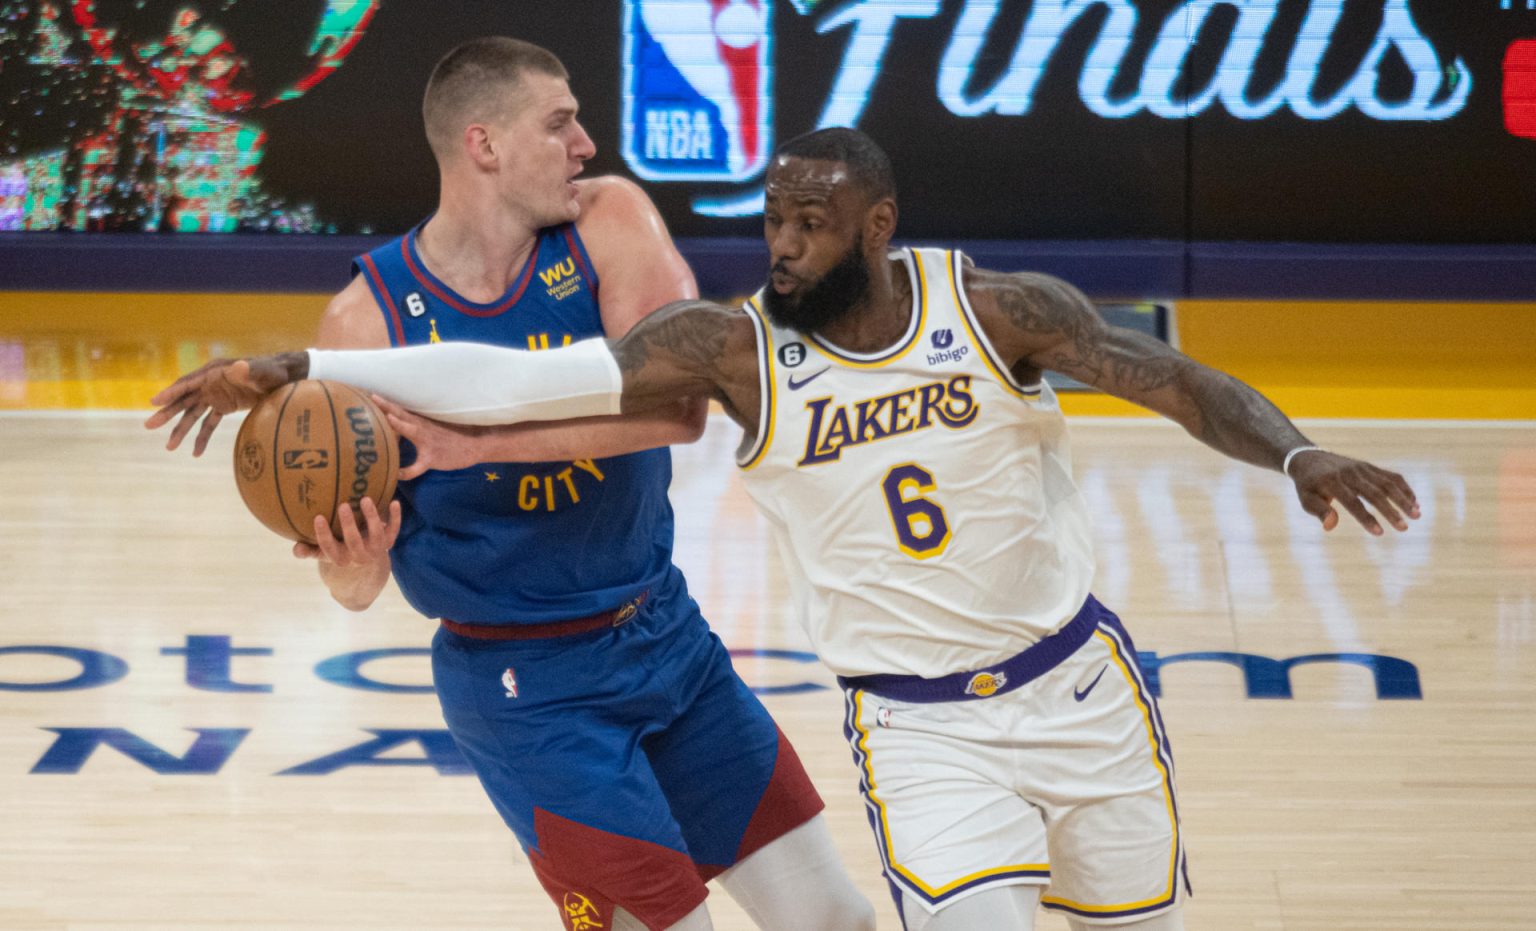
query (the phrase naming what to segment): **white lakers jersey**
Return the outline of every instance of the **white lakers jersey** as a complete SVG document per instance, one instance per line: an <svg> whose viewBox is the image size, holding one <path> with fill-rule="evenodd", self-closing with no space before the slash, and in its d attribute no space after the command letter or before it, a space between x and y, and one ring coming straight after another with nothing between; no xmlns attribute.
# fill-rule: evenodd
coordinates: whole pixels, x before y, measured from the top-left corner
<svg viewBox="0 0 1536 931"><path fill-rule="evenodd" d="M772 525L791 583L796 610L822 660L838 675L905 674L932 677L988 666L1027 647L1070 620L1088 595L1094 564L1087 512L1073 478L1063 416L1048 384L1017 385L988 342L961 290L961 253L934 249L906 249L897 254L912 278L913 308L909 329L893 348L871 355L851 354L811 335L775 327L761 311L761 293L747 303L757 331L763 403L756 442L740 459L747 489Z"/></svg>

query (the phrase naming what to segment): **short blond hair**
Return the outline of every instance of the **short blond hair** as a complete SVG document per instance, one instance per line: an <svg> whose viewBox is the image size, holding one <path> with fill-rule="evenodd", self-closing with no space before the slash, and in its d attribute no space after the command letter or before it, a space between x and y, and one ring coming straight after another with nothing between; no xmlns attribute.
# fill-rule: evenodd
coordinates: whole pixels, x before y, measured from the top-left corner
<svg viewBox="0 0 1536 931"><path fill-rule="evenodd" d="M509 117L520 105L517 92L525 73L532 71L568 80L568 72L558 57L543 47L515 38L494 36L470 40L449 51L436 65L428 82L422 105L423 118L428 142L439 161L455 152L463 128L473 122L491 122Z"/></svg>

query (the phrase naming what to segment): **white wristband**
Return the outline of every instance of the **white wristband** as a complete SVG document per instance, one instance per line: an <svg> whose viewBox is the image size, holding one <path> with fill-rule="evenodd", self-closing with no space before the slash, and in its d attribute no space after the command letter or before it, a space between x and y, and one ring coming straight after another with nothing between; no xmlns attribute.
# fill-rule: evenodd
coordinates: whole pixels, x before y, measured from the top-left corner
<svg viewBox="0 0 1536 931"><path fill-rule="evenodd" d="M476 343L452 342L383 350L309 350L309 378L335 380L388 398L406 408L442 421L464 424L491 425L536 420L558 420L619 413L623 377L605 340L598 338L551 350L527 351Z"/></svg>
<svg viewBox="0 0 1536 931"><path fill-rule="evenodd" d="M1282 471L1289 478L1289 469L1294 457L1301 453L1311 451L1322 451L1320 447L1307 445L1290 450L1283 459Z"/></svg>

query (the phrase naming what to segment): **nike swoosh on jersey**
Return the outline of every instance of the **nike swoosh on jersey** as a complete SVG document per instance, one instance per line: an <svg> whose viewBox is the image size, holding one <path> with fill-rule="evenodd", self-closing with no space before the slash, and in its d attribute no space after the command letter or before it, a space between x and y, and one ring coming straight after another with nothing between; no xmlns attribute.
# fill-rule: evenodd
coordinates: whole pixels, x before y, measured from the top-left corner
<svg viewBox="0 0 1536 931"><path fill-rule="evenodd" d="M789 389L793 391L802 388L819 377L827 372L831 366L818 371L805 378L797 381L793 374L789 376L787 384Z"/></svg>
<svg viewBox="0 0 1536 931"><path fill-rule="evenodd" d="M1107 662L1092 681L1086 687L1081 690L1074 690L1073 694L1074 698L1077 702L1082 702L1095 687L1102 677L1107 669Z"/></svg>

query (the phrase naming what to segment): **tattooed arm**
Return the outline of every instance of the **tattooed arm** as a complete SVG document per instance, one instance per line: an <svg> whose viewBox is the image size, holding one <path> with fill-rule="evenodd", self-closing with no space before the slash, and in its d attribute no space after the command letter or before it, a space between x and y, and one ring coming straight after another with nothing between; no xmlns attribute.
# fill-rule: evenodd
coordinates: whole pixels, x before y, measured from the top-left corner
<svg viewBox="0 0 1536 931"><path fill-rule="evenodd" d="M609 343L624 382L620 408L626 413L649 410L675 402L682 397L706 397L718 401L732 418L751 433L755 433L760 399L755 329L744 311L701 300L675 302L649 315L622 338Z"/></svg>
<svg viewBox="0 0 1536 931"><path fill-rule="evenodd" d="M1217 451L1255 465L1280 471L1291 451L1312 448L1295 456L1289 470L1303 507L1332 529L1338 519L1329 502L1338 501L1373 534L1383 530L1361 501L1367 501L1400 531L1408 527L1399 512L1419 516L1412 491L1401 476L1361 461L1318 450L1272 402L1238 379L1198 363L1151 336L1106 324L1082 292L1055 277L1029 273L1008 274L970 269L965 272L966 292L990 341L1023 381L1035 381L1043 370L1053 370L1162 414Z"/></svg>
<svg viewBox="0 0 1536 931"><path fill-rule="evenodd" d="M647 316L620 339L608 343L623 386L618 398L622 413L632 420L676 405L681 399L716 399L745 432L744 442L750 445L755 439L760 398L754 329L744 312L701 301L675 302ZM487 461L502 461L519 448L521 426L456 426L411 413L400 405L379 399L397 432L416 446L418 458L400 474L408 480L430 469L456 469ZM526 354L500 349L499 364L527 362ZM558 362L570 348L540 352L537 362ZM559 366L539 383L557 390ZM378 390L389 391L379 382Z"/></svg>
<svg viewBox="0 0 1536 931"><path fill-rule="evenodd" d="M161 407L145 422L153 430L179 417L170 449L205 416L214 418L253 406L272 389L307 378L332 379L393 399L400 407L459 424L484 426L658 410L690 398L715 398L741 424L755 430L759 393L754 327L744 312L701 301L678 301L655 312L616 341L588 340L557 349L533 352L473 343L450 343L377 350L312 350L233 360L218 359L180 378L150 400Z"/></svg>
<svg viewBox="0 0 1536 931"><path fill-rule="evenodd" d="M992 342L1004 358L1034 381L1041 369L1055 371L1162 414L1219 452L1261 467L1279 469L1286 452L1310 442L1273 404L1244 383L1192 360L1150 335L1107 325L1082 293L1064 281L1041 274L970 271L966 277L968 294Z"/></svg>

